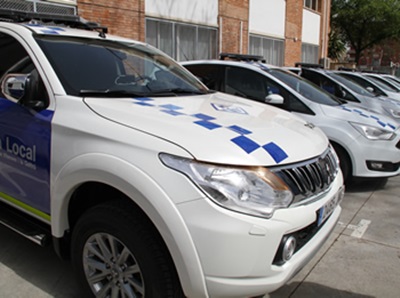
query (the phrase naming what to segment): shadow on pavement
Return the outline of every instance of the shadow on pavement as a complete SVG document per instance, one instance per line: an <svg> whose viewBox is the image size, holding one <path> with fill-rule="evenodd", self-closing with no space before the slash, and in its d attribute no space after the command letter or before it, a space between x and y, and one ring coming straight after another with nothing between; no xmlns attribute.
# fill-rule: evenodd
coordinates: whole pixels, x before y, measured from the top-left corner
<svg viewBox="0 0 400 298"><path fill-rule="evenodd" d="M296 282L291 284L290 283L290 287L294 289L290 294L286 291L279 290L270 294L265 296L271 298L306 298L314 297L333 298L373 298L374 296L365 295L351 292L332 288L322 285L314 283L308 282ZM280 293L285 291L285 294Z"/></svg>
<svg viewBox="0 0 400 298"><path fill-rule="evenodd" d="M353 180L347 183L346 184L346 192L366 192L378 190L384 188L388 181L388 178L353 178Z"/></svg>
<svg viewBox="0 0 400 298"><path fill-rule="evenodd" d="M70 262L60 260L56 255L51 246L47 247L41 247L0 225L0 275L2 279L0 282L0 297L7 297L7 293L13 293L12 297L46 297L68 298L72 297L77 298L84 297L80 291L78 284L74 278ZM8 274L3 273L8 271Z"/></svg>

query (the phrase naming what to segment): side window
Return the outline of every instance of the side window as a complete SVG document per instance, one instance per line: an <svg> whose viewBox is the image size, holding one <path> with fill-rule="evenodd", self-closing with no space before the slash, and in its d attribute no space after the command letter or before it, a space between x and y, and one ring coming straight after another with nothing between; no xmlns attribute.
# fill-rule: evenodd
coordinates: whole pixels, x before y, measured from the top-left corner
<svg viewBox="0 0 400 298"><path fill-rule="evenodd" d="M186 68L204 83L209 89L218 91L222 91L221 88L221 67L217 65L213 65L209 64L210 65L186 65L185 68Z"/></svg>
<svg viewBox="0 0 400 298"><path fill-rule="evenodd" d="M2 78L5 74L15 70L13 69L18 68L18 65L23 65L28 56L27 52L25 50L20 43L10 36L6 34L0 32L0 61L1 59L0 68L0 77Z"/></svg>
<svg viewBox="0 0 400 298"><path fill-rule="evenodd" d="M345 90L342 86L338 85L336 85L335 94L336 96L345 100L353 102L360 102L354 96Z"/></svg>
<svg viewBox="0 0 400 298"><path fill-rule="evenodd" d="M28 54L21 44L14 38L4 33L0 33L0 61L1 59L0 68L0 84L6 79L6 75L11 74L23 74L28 75L28 78L24 85L29 85L30 92L25 94L22 88L19 92L23 93L19 101L22 105L26 104L33 108L39 107L41 110L49 105L49 99L43 83L33 63ZM1 89L0 96L3 97L7 97Z"/></svg>
<svg viewBox="0 0 400 298"><path fill-rule="evenodd" d="M384 95L384 93L376 88L375 86L367 81L366 81L361 78L354 76L349 76L345 74L343 74L345 77L352 80L358 84L365 88L372 88L373 92L374 93L378 95Z"/></svg>
<svg viewBox="0 0 400 298"><path fill-rule="evenodd" d="M244 68L236 67L229 67L231 66L225 68L225 78L224 91L227 93L264 102L266 97L270 93L276 93L277 90L273 91L268 89L266 82L265 77L253 71Z"/></svg>
<svg viewBox="0 0 400 298"><path fill-rule="evenodd" d="M307 69L302 69L301 76L306 79L310 81L318 86L322 85L321 84L321 76L318 74L312 71L310 71Z"/></svg>
<svg viewBox="0 0 400 298"><path fill-rule="evenodd" d="M300 75L315 84L322 89L333 95L339 95L336 93L340 90L337 90L337 84L332 81L328 78L321 74L311 71L305 69L305 70L302 71L302 75Z"/></svg>
<svg viewBox="0 0 400 298"><path fill-rule="evenodd" d="M284 99L284 101L283 105L279 106L277 106L281 108L291 112L296 112L305 114L309 114L313 115L314 113L302 102L294 95L278 84L272 80L268 78L266 78L267 89L269 90L269 94L277 94L281 95Z"/></svg>

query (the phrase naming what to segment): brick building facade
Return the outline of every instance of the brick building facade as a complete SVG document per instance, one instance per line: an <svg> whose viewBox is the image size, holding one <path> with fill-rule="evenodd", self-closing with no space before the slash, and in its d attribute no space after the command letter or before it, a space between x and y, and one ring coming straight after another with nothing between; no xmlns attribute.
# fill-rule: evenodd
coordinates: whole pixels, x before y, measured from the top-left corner
<svg viewBox="0 0 400 298"><path fill-rule="evenodd" d="M322 63L326 62L329 27L330 0L183 0L49 0L45 3L57 3L57 5L74 5L79 15L88 20L96 22L108 27L109 33L131 38L152 44L178 60L217 58L220 52L227 52L262 55L268 63L279 65L292 66L297 62ZM39 0L24 0L34 2L43 2Z"/></svg>

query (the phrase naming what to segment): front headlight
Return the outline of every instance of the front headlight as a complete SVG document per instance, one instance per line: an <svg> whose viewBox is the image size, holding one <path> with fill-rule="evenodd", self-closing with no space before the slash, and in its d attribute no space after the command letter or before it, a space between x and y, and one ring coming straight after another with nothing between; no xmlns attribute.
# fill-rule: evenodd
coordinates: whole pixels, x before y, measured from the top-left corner
<svg viewBox="0 0 400 298"><path fill-rule="evenodd" d="M366 125L352 122L349 123L361 134L365 137L371 140L391 140L395 138L396 134L392 131L387 130L379 127Z"/></svg>
<svg viewBox="0 0 400 298"><path fill-rule="evenodd" d="M232 167L214 164L204 163L163 153L160 156L161 161L167 166L186 175L214 202L225 208L239 212L261 217L270 218L276 209L288 207L293 199L293 195L286 184L278 177L270 171L262 167Z"/></svg>

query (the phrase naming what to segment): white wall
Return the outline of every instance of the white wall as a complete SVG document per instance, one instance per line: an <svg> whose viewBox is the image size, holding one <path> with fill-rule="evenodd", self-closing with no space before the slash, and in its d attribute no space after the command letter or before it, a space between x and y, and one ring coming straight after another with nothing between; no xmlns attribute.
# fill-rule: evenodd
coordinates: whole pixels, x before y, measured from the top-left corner
<svg viewBox="0 0 400 298"><path fill-rule="evenodd" d="M320 23L321 19L320 15L309 10L304 8L303 13L302 35L302 42L317 45L321 44L320 43Z"/></svg>
<svg viewBox="0 0 400 298"><path fill-rule="evenodd" d="M218 16L218 0L145 0L145 12L146 16L170 19L180 21L213 26L217 26Z"/></svg>
<svg viewBox="0 0 400 298"><path fill-rule="evenodd" d="M250 0L249 19L249 27L250 33L280 38L285 38L285 24L286 2L285 0Z"/></svg>
<svg viewBox="0 0 400 298"><path fill-rule="evenodd" d="M65 4L77 5L77 0L47 0L47 2L55 2Z"/></svg>

